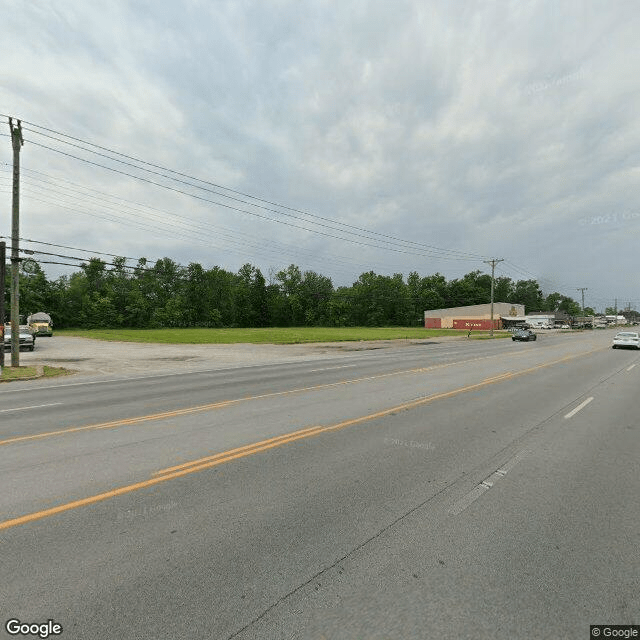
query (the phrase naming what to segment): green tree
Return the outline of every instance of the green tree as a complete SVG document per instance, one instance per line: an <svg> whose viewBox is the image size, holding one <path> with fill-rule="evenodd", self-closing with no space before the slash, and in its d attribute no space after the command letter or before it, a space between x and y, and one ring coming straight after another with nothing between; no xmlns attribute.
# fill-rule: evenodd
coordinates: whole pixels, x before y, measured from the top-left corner
<svg viewBox="0 0 640 640"><path fill-rule="evenodd" d="M139 281L140 289L144 296L151 312L149 322L151 326L184 326L186 319L186 302L184 294L185 269L169 258L165 257L157 261L151 269L140 270L141 274Z"/></svg>
<svg viewBox="0 0 640 640"><path fill-rule="evenodd" d="M494 300L497 302L506 302L511 300L514 289L514 285L510 277L501 276L494 279Z"/></svg>
<svg viewBox="0 0 640 640"><path fill-rule="evenodd" d="M303 277L301 271L298 266L291 264L285 269L278 272L275 277L282 299L281 303L278 305L279 311L278 323L282 326L302 326L305 322L305 308L304 310L302 287Z"/></svg>
<svg viewBox="0 0 640 640"><path fill-rule="evenodd" d="M369 326L403 325L411 322L413 312L411 296L401 273L390 276L379 275L371 271L360 275L359 279L354 283L348 295L351 301L352 316L350 324Z"/></svg>
<svg viewBox="0 0 640 640"><path fill-rule="evenodd" d="M570 316L578 316L582 315L582 310L580 304L571 298L564 295L559 305L558 310L564 312Z"/></svg>
<svg viewBox="0 0 640 640"><path fill-rule="evenodd" d="M49 312L52 294L50 283L46 280L46 275L40 266L35 260L27 259L20 264L19 284L20 292L20 315L27 317L32 314L39 311ZM4 309L9 309L8 305Z"/></svg>
<svg viewBox="0 0 640 640"><path fill-rule="evenodd" d="M491 281L491 276L484 274L481 271L477 270L467 274L461 278L450 281L447 288L447 295L446 306L450 307L483 304L490 301Z"/></svg>
<svg viewBox="0 0 640 640"><path fill-rule="evenodd" d="M544 297L536 280L519 280L514 286L511 298L508 302L518 304L524 304L526 313L542 310L544 303Z"/></svg>
<svg viewBox="0 0 640 640"><path fill-rule="evenodd" d="M565 296L557 292L554 292L547 295L544 302L544 310L553 312L558 311L561 303Z"/></svg>
<svg viewBox="0 0 640 640"><path fill-rule="evenodd" d="M334 291L331 279L313 271L305 271L299 285L298 292L303 311L305 325L314 326L327 324L329 317L329 303Z"/></svg>
<svg viewBox="0 0 640 640"><path fill-rule="evenodd" d="M237 281L235 298L237 311L237 321L240 326L255 327L266 326L269 321L269 312L267 298L266 282L260 270L248 263L241 267L237 275Z"/></svg>

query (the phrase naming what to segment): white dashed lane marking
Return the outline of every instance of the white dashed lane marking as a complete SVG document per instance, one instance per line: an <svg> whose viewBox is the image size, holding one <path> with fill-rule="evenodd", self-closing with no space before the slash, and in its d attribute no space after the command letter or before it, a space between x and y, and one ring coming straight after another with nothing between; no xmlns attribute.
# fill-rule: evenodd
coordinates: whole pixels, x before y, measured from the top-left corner
<svg viewBox="0 0 640 640"><path fill-rule="evenodd" d="M458 515L467 508L481 496L488 491L516 465L521 459L527 455L527 451L522 451L514 456L498 469L469 492L453 504L448 511L449 515L454 516Z"/></svg>
<svg viewBox="0 0 640 640"><path fill-rule="evenodd" d="M566 419L569 419L579 412L581 410L587 405L594 399L593 397L589 397L567 414L563 417Z"/></svg>

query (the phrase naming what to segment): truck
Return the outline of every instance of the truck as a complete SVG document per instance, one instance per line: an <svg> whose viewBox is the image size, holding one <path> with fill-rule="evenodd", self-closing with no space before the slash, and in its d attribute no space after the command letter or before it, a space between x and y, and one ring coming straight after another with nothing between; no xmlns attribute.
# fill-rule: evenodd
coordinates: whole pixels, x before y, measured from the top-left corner
<svg viewBox="0 0 640 640"><path fill-rule="evenodd" d="M27 323L34 336L52 336L53 332L52 328L53 324L51 317L45 312L38 312L27 317Z"/></svg>

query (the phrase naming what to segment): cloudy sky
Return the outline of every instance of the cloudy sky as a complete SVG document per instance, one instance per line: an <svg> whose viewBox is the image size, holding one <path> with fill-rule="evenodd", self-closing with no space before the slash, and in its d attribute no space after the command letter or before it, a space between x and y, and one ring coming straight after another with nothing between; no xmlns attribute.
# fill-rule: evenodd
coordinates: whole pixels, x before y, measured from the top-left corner
<svg viewBox="0 0 640 640"><path fill-rule="evenodd" d="M363 272L458 276L475 269L491 270L482 260L504 258L495 273L518 279L537 277L546 292L558 290L579 300L578 287L587 287L585 303L600 309L615 303L640 307L637 272L640 259L640 40L640 6L634 1L489 1L485 2L354 0L168 1L0 0L0 235L11 236L11 145L6 115L23 119L21 236L28 239L132 257L170 257L183 264L194 261L235 271L247 261L261 268L266 277L291 263L331 276L336 285L351 284ZM86 253L26 242L23 246L76 257ZM44 265L52 277L72 267ZM40 254L40 260L70 261Z"/></svg>

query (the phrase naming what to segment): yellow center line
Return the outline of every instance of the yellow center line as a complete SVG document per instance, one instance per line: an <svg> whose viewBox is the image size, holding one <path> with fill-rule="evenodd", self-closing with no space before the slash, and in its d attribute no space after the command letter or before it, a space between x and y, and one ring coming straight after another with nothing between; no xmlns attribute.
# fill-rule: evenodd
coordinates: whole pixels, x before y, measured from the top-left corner
<svg viewBox="0 0 640 640"><path fill-rule="evenodd" d="M303 439L309 438L326 432L336 430L382 417L398 411L410 409L438 400L451 397L499 382L508 378L493 378L478 383L404 403L381 411L327 426L312 427L227 451L207 458L203 458L158 472L155 477L99 494L15 518L0 522L0 530L7 529L81 507L86 506L148 487L222 464ZM593 349L593 350L565 357L513 373L509 378L523 375L605 349Z"/></svg>
<svg viewBox="0 0 640 640"><path fill-rule="evenodd" d="M267 444L274 443L282 444L286 440L294 436L305 434L310 435L323 427L315 426L304 429L279 436L240 447L224 452L205 457L178 465L160 470L153 473L156 475L171 473L177 470L201 464L210 461L220 459L229 455L245 451L249 451Z"/></svg>
<svg viewBox="0 0 640 640"><path fill-rule="evenodd" d="M353 384L396 376L430 372L439 369L497 357L504 357L504 353L425 367L398 371L306 387L234 399L226 400L208 404L141 416L82 426L67 428L49 432L14 437L0 441L0 446L21 442L28 441L86 431L115 428L188 415L203 412L215 410L243 402L270 398L299 393L325 389L345 385ZM515 352L508 355L515 355L522 352Z"/></svg>
<svg viewBox="0 0 640 640"><path fill-rule="evenodd" d="M506 372L501 374L491 377L485 379L484 382L495 381L505 378L511 377L513 374L513 372Z"/></svg>
<svg viewBox="0 0 640 640"><path fill-rule="evenodd" d="M236 403L241 402L241 400L227 400L221 402L154 414L89 425L78 427L73 427L55 431L23 436L19 436L0 441L0 446L22 441L32 440L82 431L112 428L145 422L181 416L199 412L221 408Z"/></svg>

